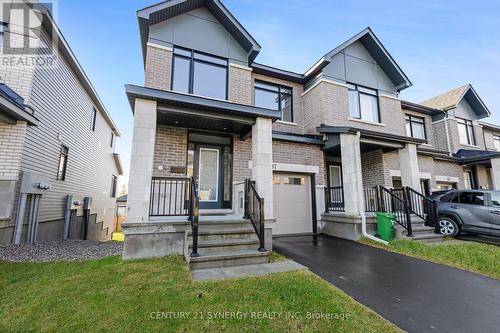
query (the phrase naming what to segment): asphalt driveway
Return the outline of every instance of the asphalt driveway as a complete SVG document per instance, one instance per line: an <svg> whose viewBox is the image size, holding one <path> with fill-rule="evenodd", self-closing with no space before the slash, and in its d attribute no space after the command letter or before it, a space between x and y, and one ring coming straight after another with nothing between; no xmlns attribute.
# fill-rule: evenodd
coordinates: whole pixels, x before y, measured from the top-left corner
<svg viewBox="0 0 500 333"><path fill-rule="evenodd" d="M500 281L473 273L393 253L354 242L322 235L318 239L318 244L314 245L310 236L279 238L273 240L274 250L308 267L312 271L342 290L361 303L369 307L404 330L411 332L498 332L500 325Z"/></svg>

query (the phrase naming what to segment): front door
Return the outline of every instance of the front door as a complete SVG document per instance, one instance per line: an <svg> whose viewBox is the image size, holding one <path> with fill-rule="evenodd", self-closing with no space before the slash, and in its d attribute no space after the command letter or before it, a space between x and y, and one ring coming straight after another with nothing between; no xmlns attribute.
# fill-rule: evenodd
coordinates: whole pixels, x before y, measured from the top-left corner
<svg viewBox="0 0 500 333"><path fill-rule="evenodd" d="M198 146L195 155L195 173L198 177L198 184L201 209L217 209L222 208L222 168L221 164L222 155L222 151L221 147L213 146Z"/></svg>

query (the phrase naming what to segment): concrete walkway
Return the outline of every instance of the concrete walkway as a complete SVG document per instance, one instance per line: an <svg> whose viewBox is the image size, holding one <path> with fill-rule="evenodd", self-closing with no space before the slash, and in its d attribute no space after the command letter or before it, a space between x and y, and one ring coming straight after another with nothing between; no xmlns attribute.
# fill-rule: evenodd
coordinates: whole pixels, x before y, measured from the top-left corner
<svg viewBox="0 0 500 333"><path fill-rule="evenodd" d="M203 269L193 270L192 273L193 280L219 280L231 278L239 278L265 275L273 273L278 273L299 270L306 269L308 268L291 260L287 260L278 262L261 264L237 266L216 268Z"/></svg>
<svg viewBox="0 0 500 333"><path fill-rule="evenodd" d="M498 332L500 325L500 281L473 273L393 253L354 242L327 236L320 236L317 245L312 244L312 237L304 237L278 238L273 240L274 250L306 266L312 271L401 328L410 332Z"/></svg>

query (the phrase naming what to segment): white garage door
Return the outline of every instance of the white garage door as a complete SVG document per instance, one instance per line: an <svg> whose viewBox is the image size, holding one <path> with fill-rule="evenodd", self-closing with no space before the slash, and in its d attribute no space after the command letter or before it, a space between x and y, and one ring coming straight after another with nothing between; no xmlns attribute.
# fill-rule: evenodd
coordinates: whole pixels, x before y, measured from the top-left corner
<svg viewBox="0 0 500 333"><path fill-rule="evenodd" d="M308 233L312 233L312 220L310 176L297 174L274 173L274 215L276 222L273 232L274 235Z"/></svg>

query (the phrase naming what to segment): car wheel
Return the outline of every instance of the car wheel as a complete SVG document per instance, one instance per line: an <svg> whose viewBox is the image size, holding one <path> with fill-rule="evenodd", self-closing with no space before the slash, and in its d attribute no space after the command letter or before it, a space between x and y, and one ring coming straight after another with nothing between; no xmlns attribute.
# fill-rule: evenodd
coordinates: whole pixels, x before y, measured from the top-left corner
<svg viewBox="0 0 500 333"><path fill-rule="evenodd" d="M440 217L439 220L439 229L441 233L442 234L446 236L454 237L458 234L460 230L458 225L453 219L446 217Z"/></svg>

